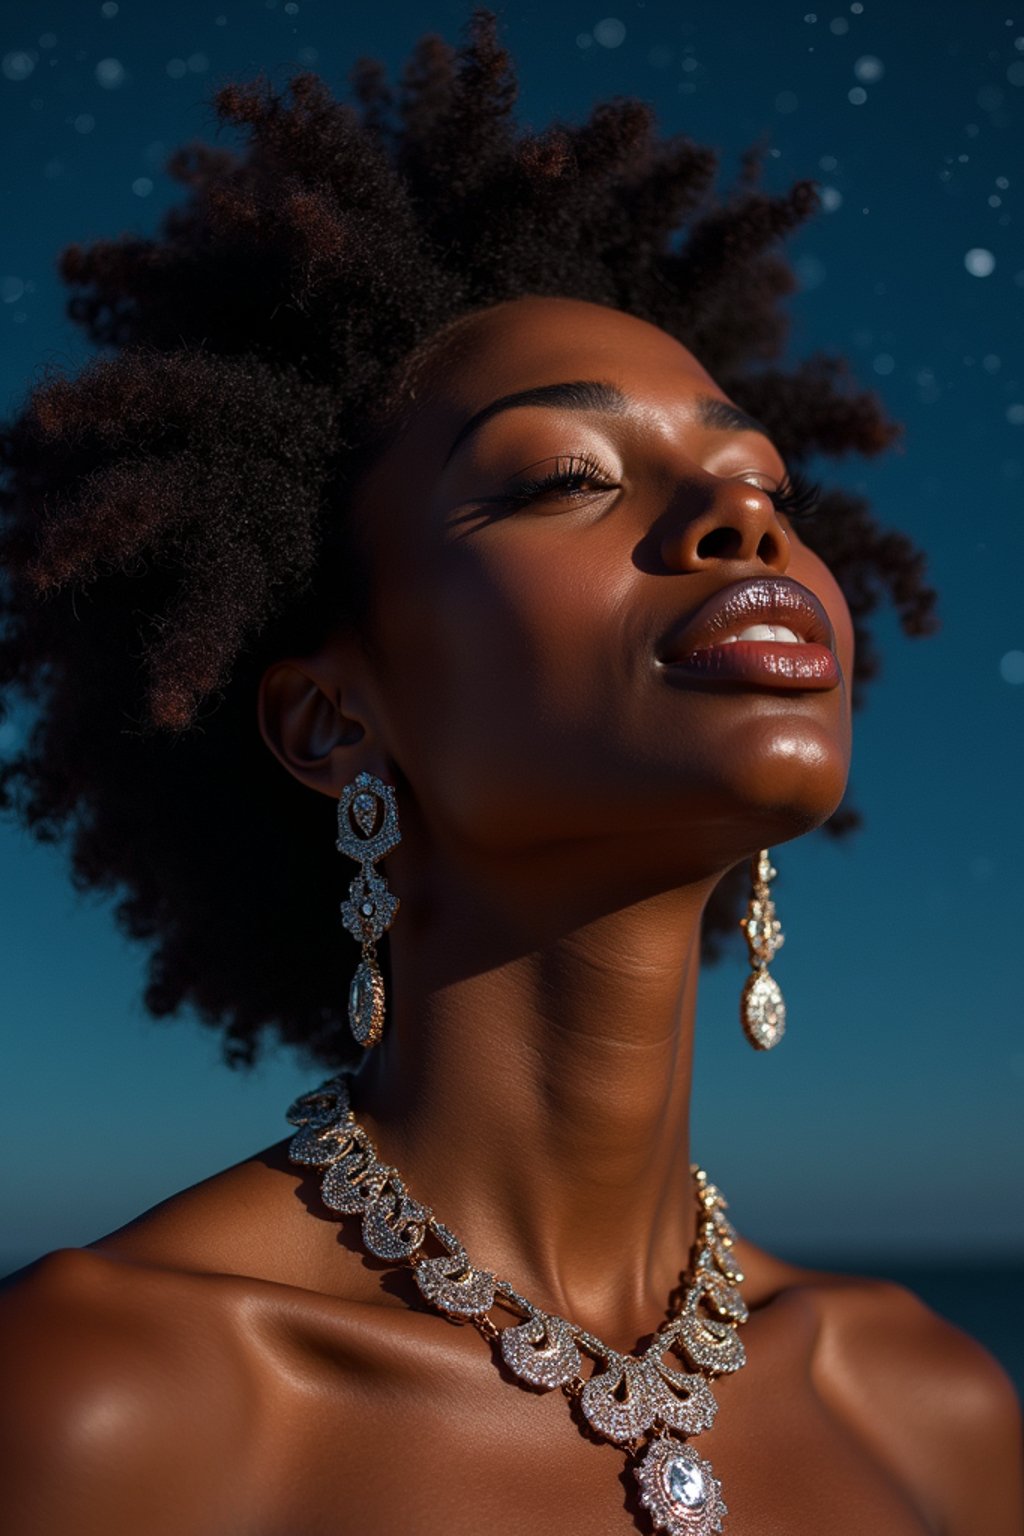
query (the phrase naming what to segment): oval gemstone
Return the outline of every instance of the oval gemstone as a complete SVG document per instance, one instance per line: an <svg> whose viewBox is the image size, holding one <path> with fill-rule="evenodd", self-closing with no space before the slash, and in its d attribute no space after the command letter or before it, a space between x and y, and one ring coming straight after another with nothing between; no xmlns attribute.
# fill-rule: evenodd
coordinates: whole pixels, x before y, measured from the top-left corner
<svg viewBox="0 0 1024 1536"><path fill-rule="evenodd" d="M699 1467L685 1456L676 1456L666 1462L663 1473L666 1491L671 1501L687 1509L701 1509L706 1502L707 1494L703 1475Z"/></svg>
<svg viewBox="0 0 1024 1536"><path fill-rule="evenodd" d="M741 1009L745 1031L751 1042L759 1049L771 1049L779 1040L785 1031L786 1017L786 1006L779 986L767 971L758 971L753 973L746 983L741 1001Z"/></svg>
<svg viewBox="0 0 1024 1536"><path fill-rule="evenodd" d="M349 1023L356 1040L361 1044L373 1044L379 1038L383 1017L383 1001L374 971L367 962L363 960L357 968L350 983L349 996Z"/></svg>
<svg viewBox="0 0 1024 1536"><path fill-rule="evenodd" d="M349 1010L354 1019L360 1020L366 1008L368 1000L367 994L368 988L361 966L351 980L349 994Z"/></svg>

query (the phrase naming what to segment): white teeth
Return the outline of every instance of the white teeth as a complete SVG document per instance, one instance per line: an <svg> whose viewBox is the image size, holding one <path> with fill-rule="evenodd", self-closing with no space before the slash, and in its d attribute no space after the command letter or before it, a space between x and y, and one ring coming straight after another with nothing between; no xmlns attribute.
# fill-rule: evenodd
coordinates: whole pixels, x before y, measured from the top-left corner
<svg viewBox="0 0 1024 1536"><path fill-rule="evenodd" d="M734 643L738 641L771 641L787 643L800 643L800 637L788 627L780 624L753 624L735 635L730 635L717 643L722 644Z"/></svg>

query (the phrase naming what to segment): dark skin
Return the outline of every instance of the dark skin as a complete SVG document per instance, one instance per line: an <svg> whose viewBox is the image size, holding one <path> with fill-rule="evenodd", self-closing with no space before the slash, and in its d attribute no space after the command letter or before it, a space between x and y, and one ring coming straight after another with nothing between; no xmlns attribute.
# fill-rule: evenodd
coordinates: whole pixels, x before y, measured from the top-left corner
<svg viewBox="0 0 1024 1536"><path fill-rule="evenodd" d="M851 622L836 581L770 501L786 467L764 433L701 423L700 398L726 398L688 351L660 330L613 310L562 299L524 299L479 314L418 386L407 421L362 484L356 510L371 550L375 604L367 645L340 629L315 655L281 658L263 677L259 723L270 750L313 791L334 796L363 768L397 785L402 842L383 867L402 904L390 938L393 979L386 1033L353 1090L358 1113L385 1156L483 1262L536 1301L628 1351L662 1321L695 1236L688 1121L701 909L720 875L738 861L820 825L840 801L851 745L848 689L717 685L667 675L654 659L659 637L728 583L772 573L796 579L826 606L844 679L852 668ZM140 1530L151 1536L333 1536L337 1533L618 1533L645 1526L622 1450L588 1436L562 1393L531 1394L496 1366L492 1345L423 1304L409 1274L364 1256L355 1220L332 1220L280 1144L180 1195L84 1252L68 1251L36 1265L10 1290L0 1327L9 1376L24 1383L5 1403L3 1496L12 1536ZM986 1352L898 1287L794 1267L741 1239L748 1366L717 1384L718 1422L695 1442L723 1482L729 1536L1018 1536L1021 1527L1020 1416L1008 1378ZM492 415L445 460L455 438L478 411L515 391L582 379L612 382L626 399L618 409L523 406ZM508 487L588 455L601 470L510 509Z"/></svg>

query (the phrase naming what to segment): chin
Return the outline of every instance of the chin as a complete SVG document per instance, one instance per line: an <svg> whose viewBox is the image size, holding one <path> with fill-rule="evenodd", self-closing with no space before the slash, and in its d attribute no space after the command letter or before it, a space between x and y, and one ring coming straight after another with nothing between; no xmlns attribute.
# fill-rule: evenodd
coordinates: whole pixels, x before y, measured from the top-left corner
<svg viewBox="0 0 1024 1536"><path fill-rule="evenodd" d="M738 823L758 828L754 836L763 846L797 837L822 825L838 807L846 790L850 760L848 731L837 731L805 718L800 721L762 721L760 729L744 732L743 742L725 759L729 764L728 782L722 786L732 801Z"/></svg>
<svg viewBox="0 0 1024 1536"><path fill-rule="evenodd" d="M774 829L767 841L784 841L813 830L827 821L842 801L848 778L848 761L836 753L822 753L816 757L805 751L798 754L776 757L770 765L771 769L747 787L746 803L750 814L760 813L765 827Z"/></svg>

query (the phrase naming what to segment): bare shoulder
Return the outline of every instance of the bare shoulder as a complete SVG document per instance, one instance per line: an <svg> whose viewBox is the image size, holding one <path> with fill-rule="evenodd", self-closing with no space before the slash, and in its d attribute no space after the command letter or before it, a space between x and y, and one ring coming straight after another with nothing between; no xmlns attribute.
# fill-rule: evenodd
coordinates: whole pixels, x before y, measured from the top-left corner
<svg viewBox="0 0 1024 1536"><path fill-rule="evenodd" d="M1022 1475L1021 1407L1014 1385L1001 1365L978 1341L937 1314L907 1287L887 1280L801 1271L819 1320L813 1370L819 1396L872 1448L948 1536L967 1536L984 1530L987 1536L1017 1536L1024 1524L1024 1479Z"/></svg>
<svg viewBox="0 0 1024 1536"><path fill-rule="evenodd" d="M87 1536L139 1529L149 1536L236 1536L263 1530L281 1461L272 1426L288 1418L285 1387L298 1374L313 1393L325 1383L355 1381L376 1338L378 1277L338 1253L336 1224L311 1220L304 1175L289 1164L283 1143L185 1189L88 1248L59 1250L13 1276L0 1291L0 1378L11 1388L0 1397L0 1494L5 1536L50 1536L63 1528ZM337 1278L352 1277L349 1295Z"/></svg>
<svg viewBox="0 0 1024 1536"><path fill-rule="evenodd" d="M118 1530L174 1531L180 1536L215 1530L225 1468L242 1464L247 1429L244 1354L229 1331L216 1325L217 1309L202 1292L203 1277L186 1277L83 1250L58 1251L11 1278L0 1297L0 1375L8 1387L0 1401L0 1481L10 1536L37 1536L67 1527L86 1536Z"/></svg>

